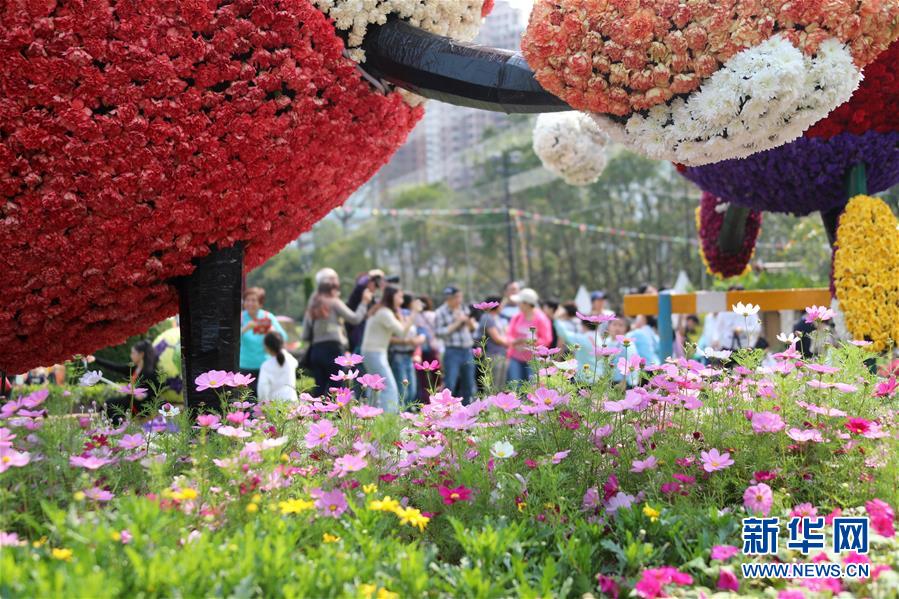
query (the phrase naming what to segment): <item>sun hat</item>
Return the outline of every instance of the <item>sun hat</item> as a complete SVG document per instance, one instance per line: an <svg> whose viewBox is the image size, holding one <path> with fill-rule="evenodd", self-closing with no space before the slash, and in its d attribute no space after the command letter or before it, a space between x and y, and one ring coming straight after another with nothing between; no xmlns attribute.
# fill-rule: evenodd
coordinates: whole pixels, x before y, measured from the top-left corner
<svg viewBox="0 0 899 599"><path fill-rule="evenodd" d="M536 307L539 303L539 297L536 291L531 288L524 288L516 294L513 294L510 299L517 303L525 303Z"/></svg>

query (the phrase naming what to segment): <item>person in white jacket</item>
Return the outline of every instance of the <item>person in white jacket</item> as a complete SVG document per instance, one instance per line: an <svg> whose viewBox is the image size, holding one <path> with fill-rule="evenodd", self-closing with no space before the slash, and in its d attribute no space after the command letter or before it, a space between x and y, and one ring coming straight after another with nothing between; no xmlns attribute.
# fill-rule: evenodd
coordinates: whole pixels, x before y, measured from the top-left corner
<svg viewBox="0 0 899 599"><path fill-rule="evenodd" d="M261 364L258 385L258 400L299 401L296 389L296 372L298 365L297 360L283 348L284 342L279 333L269 332L264 339L264 348L269 357Z"/></svg>

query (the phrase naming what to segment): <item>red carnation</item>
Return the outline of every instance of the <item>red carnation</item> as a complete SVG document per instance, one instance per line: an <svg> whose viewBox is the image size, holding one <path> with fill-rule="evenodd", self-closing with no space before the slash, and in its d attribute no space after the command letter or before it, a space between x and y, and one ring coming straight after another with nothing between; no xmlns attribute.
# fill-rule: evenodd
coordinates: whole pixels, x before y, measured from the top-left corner
<svg viewBox="0 0 899 599"><path fill-rule="evenodd" d="M700 206L697 210L697 224L700 240L700 253L710 272L724 278L738 276L744 273L752 257L761 227L762 215L760 211L750 211L746 220L742 247L735 254L725 253L719 246L719 235L724 222L727 203L707 192L703 192Z"/></svg>

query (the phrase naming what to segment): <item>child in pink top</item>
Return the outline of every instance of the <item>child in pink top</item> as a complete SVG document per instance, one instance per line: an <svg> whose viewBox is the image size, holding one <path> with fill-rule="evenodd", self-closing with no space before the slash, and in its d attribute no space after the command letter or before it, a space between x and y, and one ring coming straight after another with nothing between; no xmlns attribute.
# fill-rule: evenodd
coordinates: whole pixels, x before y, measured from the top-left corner
<svg viewBox="0 0 899 599"><path fill-rule="evenodd" d="M507 353L509 360L508 375L507 380L511 382L524 381L531 377L531 368L529 363L533 356L533 352L528 349L532 340L535 346L548 346L552 341L552 324L548 317L536 307L539 303L539 297L533 289L525 288L511 298L518 306L520 310L510 321L506 334L510 345Z"/></svg>

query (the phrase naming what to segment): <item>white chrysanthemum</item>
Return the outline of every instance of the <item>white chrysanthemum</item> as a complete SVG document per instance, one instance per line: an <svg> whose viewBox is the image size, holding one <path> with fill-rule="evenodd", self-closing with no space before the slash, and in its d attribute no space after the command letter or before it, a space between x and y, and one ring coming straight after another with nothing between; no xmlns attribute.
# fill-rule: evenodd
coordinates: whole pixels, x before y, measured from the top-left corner
<svg viewBox="0 0 899 599"><path fill-rule="evenodd" d="M364 53L359 49L369 25L385 23L388 16L394 15L415 26L427 31L462 41L470 41L476 36L482 20L481 13L484 0L313 0L316 7L332 19L337 29L348 33L347 45L352 58L361 62L364 58Z"/></svg>
<svg viewBox="0 0 899 599"><path fill-rule="evenodd" d="M655 106L644 114L635 114L623 125L603 115L593 115L594 120L613 139L649 157L695 166L743 157L785 144L801 136L805 130L851 97L862 77L847 48L834 38L823 42L814 57L805 56L780 34L732 57L695 92L684 98L676 99L668 105Z"/></svg>
<svg viewBox="0 0 899 599"><path fill-rule="evenodd" d="M606 146L609 139L591 120L581 113L567 112L542 114L538 117L533 133L533 148L546 169L558 175L568 184L580 186L595 182L606 167Z"/></svg>

